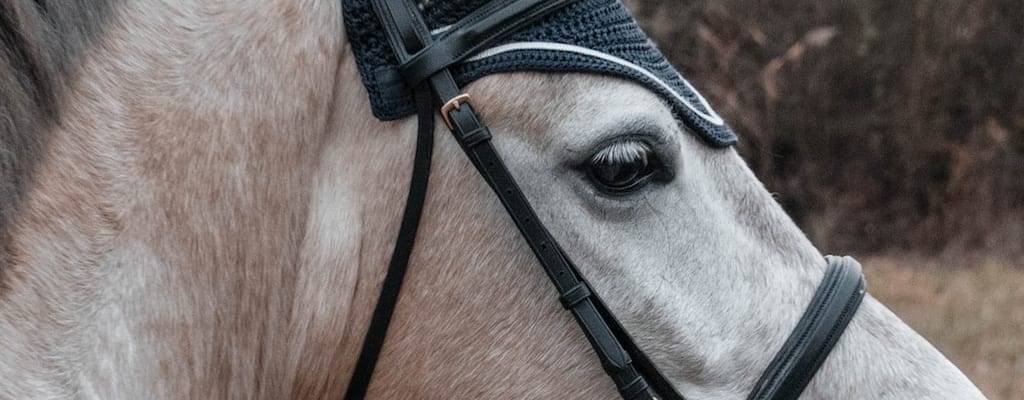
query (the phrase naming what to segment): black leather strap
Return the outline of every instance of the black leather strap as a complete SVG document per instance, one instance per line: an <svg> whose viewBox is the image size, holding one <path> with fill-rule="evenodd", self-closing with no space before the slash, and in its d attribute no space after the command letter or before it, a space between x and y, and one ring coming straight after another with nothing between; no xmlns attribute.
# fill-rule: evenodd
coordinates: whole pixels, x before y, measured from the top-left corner
<svg viewBox="0 0 1024 400"><path fill-rule="evenodd" d="M355 367L344 398L348 400L360 400L364 398L385 340L392 315L398 299L414 243L427 192L433 145L433 134L435 107L429 87L423 85L415 90L418 121L417 141L409 192L399 232L381 291ZM419 19L418 13L408 1L373 0L373 4L376 14L386 28L388 40L399 59L405 59L428 43L429 33Z"/></svg>
<svg viewBox="0 0 1024 400"><path fill-rule="evenodd" d="M757 383L749 398L751 400L778 400L798 398L826 358L849 323L861 303L865 293L865 285L860 265L850 257L837 257L827 256L828 267L824 278L798 324L785 343Z"/></svg>
<svg viewBox="0 0 1024 400"><path fill-rule="evenodd" d="M581 283L563 293L559 299L565 309L569 310L575 307L579 303L589 298L593 295L587 284L581 282Z"/></svg>
<svg viewBox="0 0 1024 400"><path fill-rule="evenodd" d="M490 141L479 141L471 147L465 140L464 133L484 128L470 105L466 105L449 113L453 126L453 133L474 165L499 198L557 290L560 296L564 298L580 291L579 286L585 285L575 267L570 263L560 247L540 221ZM569 309L594 349L605 370L615 383L621 395L627 399L653 399L646 382L633 365L631 358L598 310L592 295L574 299L574 303Z"/></svg>
<svg viewBox="0 0 1024 400"><path fill-rule="evenodd" d="M685 397L678 392L668 379L656 366L639 346L606 305L597 293L593 293L593 300L599 313L607 323L619 342L632 358L636 368L647 380L654 393L658 395L661 400L685 400Z"/></svg>
<svg viewBox="0 0 1024 400"><path fill-rule="evenodd" d="M390 321L398 299L407 269L409 258L413 249L428 186L433 146L433 123L434 109L428 90L420 90L416 96L419 124L416 147L408 195L399 231L379 297L358 359L344 399L363 399L367 390L381 350L385 341Z"/></svg>
<svg viewBox="0 0 1024 400"><path fill-rule="evenodd" d="M401 64L409 60L412 54L418 51L431 42L429 30L420 18L418 12L410 2L402 0L373 0L372 4L378 17L384 27L390 44Z"/></svg>
<svg viewBox="0 0 1024 400"><path fill-rule="evenodd" d="M399 70L409 87L414 87L439 71L459 62L492 44L497 40L530 24L569 4L575 0L502 0L491 2L480 8L451 27L434 42L425 47L407 61L401 64Z"/></svg>

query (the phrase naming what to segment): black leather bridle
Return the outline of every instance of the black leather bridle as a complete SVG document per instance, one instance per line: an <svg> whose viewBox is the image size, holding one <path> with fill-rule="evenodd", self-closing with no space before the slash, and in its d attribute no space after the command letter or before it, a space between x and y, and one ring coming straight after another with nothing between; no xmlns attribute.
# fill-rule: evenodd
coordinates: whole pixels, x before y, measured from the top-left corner
<svg viewBox="0 0 1024 400"><path fill-rule="evenodd" d="M390 45L400 63L399 70L408 85L414 88L418 119L418 135L410 188L398 236L379 298L359 357L345 396L351 400L364 398L396 304L415 239L427 190L433 144L434 115L439 105L444 121L470 160L498 197L557 290L563 307L572 313L622 397L627 400L656 399L680 400L684 399L638 346L596 293L538 218L491 142L491 133L453 79L449 68L508 35L570 4L573 0L493 0L437 36L432 35L418 9L408 0L373 0L374 11L385 28ZM829 353L855 313L864 295L864 281L859 264L851 258L827 257L828 269L811 302L796 327L756 384L748 399L795 399L800 395Z"/></svg>

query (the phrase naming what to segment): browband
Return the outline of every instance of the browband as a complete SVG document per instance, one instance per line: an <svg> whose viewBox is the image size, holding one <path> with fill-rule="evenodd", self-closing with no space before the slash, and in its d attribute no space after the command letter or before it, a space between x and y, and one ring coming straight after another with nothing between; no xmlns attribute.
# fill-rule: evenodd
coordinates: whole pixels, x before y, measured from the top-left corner
<svg viewBox="0 0 1024 400"><path fill-rule="evenodd" d="M447 27L444 33L409 59L400 63L399 72L411 88L437 72L463 60L481 50L485 49L501 38L569 4L573 0L527 1L513 1L505 0L491 2L477 10L454 25Z"/></svg>

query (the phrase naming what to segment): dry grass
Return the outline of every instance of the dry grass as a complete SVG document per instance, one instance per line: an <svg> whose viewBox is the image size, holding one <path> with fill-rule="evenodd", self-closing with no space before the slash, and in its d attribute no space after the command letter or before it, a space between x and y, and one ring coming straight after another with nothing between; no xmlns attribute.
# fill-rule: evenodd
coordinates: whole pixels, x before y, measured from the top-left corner
<svg viewBox="0 0 1024 400"><path fill-rule="evenodd" d="M973 380L990 399L1024 399L1024 266L991 261L963 263L944 262L907 256L870 257L863 260L870 293L885 304L943 352Z"/></svg>

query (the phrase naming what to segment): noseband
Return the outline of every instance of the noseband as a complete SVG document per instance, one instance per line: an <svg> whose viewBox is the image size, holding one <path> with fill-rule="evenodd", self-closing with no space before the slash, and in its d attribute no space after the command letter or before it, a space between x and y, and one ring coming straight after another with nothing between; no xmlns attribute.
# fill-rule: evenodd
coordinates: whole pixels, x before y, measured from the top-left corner
<svg viewBox="0 0 1024 400"><path fill-rule="evenodd" d="M461 92L449 69L499 40L573 2L569 0L493 0L437 36L432 34L417 8L406 0L372 0L374 11L385 28L388 41L400 64L399 71L407 84L414 89L418 120L418 130L412 179L398 236L379 298L345 397L351 400L364 398L396 304L415 239L426 195L431 161L435 109L440 109L444 122L478 171L498 197L557 290L563 307L573 315L624 400L657 399L680 400L684 399L637 345L540 221L491 142L491 132L474 110L469 96ZM802 393L845 329L859 306L864 295L864 281L859 264L851 258L826 257L828 269L814 296L794 330L755 385L748 399L795 399Z"/></svg>

